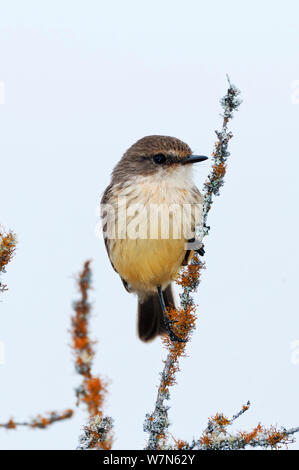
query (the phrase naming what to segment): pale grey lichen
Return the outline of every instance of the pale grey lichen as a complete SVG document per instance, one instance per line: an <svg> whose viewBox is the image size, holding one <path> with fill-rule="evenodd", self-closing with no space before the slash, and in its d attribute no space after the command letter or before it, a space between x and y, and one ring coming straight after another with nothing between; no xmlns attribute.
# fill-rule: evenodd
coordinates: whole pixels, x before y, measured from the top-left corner
<svg viewBox="0 0 299 470"><path fill-rule="evenodd" d="M170 443L168 430L169 426L168 414L169 406L165 406L165 401L169 399L169 390L162 387L171 369L172 352L171 345L165 362L158 391L154 412L146 415L144 429L149 435L148 443L146 448L151 450L166 449L195 450L227 450L244 449L248 447L276 448L280 445L286 445L292 441L291 436L299 431L299 427L288 429L271 427L267 429L260 425L250 432L243 432L232 433L228 432L228 427L251 407L249 402L229 420L219 413L213 418L209 419L208 424L201 438L190 443L183 441L175 442L175 446ZM241 102L239 98L240 91L233 85L227 76L229 85L226 95L220 101L223 111L223 123L221 131L216 131L217 139L213 154L213 167L204 185L203 198L203 214L202 223L195 228L195 242L202 243L203 238L208 235L210 228L207 224L207 217L213 203L213 197L220 195L220 190L224 183L224 177L226 169L226 162L229 156L228 147L229 142L233 135L227 128L228 124L234 113L238 109ZM200 279L195 277L189 286L185 286L180 296L181 307L186 310L193 303L192 293L197 289ZM192 258L191 263L199 265L200 269L206 267L198 256Z"/></svg>
<svg viewBox="0 0 299 470"><path fill-rule="evenodd" d="M101 449L100 444L111 440L111 434L113 427L113 419L110 417L104 417L97 415L90 419L88 426L85 426L83 434L79 438L79 444L77 450Z"/></svg>
<svg viewBox="0 0 299 470"><path fill-rule="evenodd" d="M165 440L160 440L160 446L162 441L164 442L164 447L168 447L167 440L169 423L168 418L168 411L169 407L165 405L165 401L169 399L169 391L162 386L166 381L171 370L173 357L172 350L176 345L172 344L165 362L159 386L154 410L152 414L147 414L145 420L144 427L144 431L149 434L147 449L157 449L159 445L159 436L165 436ZM240 93L238 89L232 85L228 77L229 87L225 96L221 99L220 103L223 109L223 123L221 132L216 130L217 140L213 154L214 164L218 164L226 161L229 155L228 149L228 143L232 136L227 130L228 121L233 117L233 112L238 109L241 102L238 97ZM208 235L210 227L207 224L207 217L213 202L213 195L218 195L220 189L223 184L223 177L216 178L212 169L204 185L203 204L203 212L202 223L195 229L195 242L199 242L201 247L203 238ZM180 295L180 307L185 310L194 304L192 295L196 290L200 281L199 276L191 279L189 285L183 287L183 291ZM194 256L191 261L192 264L197 264L201 270L206 266L198 257ZM191 328L188 335L189 340L193 328Z"/></svg>

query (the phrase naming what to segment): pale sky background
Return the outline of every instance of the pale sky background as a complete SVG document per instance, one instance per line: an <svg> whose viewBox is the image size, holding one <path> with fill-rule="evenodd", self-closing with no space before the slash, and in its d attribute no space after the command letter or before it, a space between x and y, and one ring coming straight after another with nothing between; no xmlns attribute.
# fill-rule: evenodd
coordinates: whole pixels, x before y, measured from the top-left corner
<svg viewBox="0 0 299 470"><path fill-rule="evenodd" d="M252 409L236 423L235 428L248 430L259 422L293 427L299 425L298 397L299 384L298 265L299 81L299 7L297 1L155 1L65 1L8 1L0 0L0 81L5 101L0 106L1 200L0 223L16 232L19 240L16 256L2 279L9 287L0 302L0 337L5 349L5 362L0 367L1 386L0 421L5 422L12 416L20 421L49 410L61 410L74 406L74 388L81 381L74 371L69 333L72 300L77 298L73 276L80 270L84 261L91 257L94 276L92 337L98 341L94 371L111 380L105 412L115 419L115 449L143 448L146 437L142 430L145 412L152 412L164 353L160 340L145 345L136 338L136 298L128 294L108 261L103 242L95 237L96 211L102 192L109 183L111 170L126 149L137 139L150 134L173 135L185 141L197 152L211 155L215 130L221 125L219 99L226 90L225 73L242 91L243 103L231 126L235 136L230 145L231 156L225 185L210 214L211 233L206 242L206 270L195 301L200 305L198 325L172 392L170 416L173 436L188 440L200 435L209 417L219 411L230 416L250 399ZM0 431L0 449L75 449L87 414L81 409L71 421L56 424L47 430ZM197 166L195 177L200 189L209 169L209 162Z"/></svg>

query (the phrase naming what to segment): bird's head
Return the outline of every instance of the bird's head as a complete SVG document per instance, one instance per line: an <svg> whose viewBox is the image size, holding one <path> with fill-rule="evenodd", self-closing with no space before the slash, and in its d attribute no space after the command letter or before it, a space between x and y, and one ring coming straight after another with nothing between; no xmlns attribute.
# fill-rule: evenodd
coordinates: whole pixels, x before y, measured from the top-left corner
<svg viewBox="0 0 299 470"><path fill-rule="evenodd" d="M161 176L171 174L174 170L178 170L194 163L201 162L209 157L198 155L193 155L189 146L185 143L177 138L167 136L153 135L144 137L136 142L127 150L114 170L113 175L115 179L122 179L126 177L138 175L145 176L154 175L160 172Z"/></svg>

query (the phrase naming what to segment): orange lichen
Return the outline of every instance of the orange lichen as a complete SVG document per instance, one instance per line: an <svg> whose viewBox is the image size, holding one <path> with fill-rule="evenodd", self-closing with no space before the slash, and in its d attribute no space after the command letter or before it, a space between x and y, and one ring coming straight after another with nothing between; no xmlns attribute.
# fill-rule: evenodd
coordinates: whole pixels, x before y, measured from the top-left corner
<svg viewBox="0 0 299 470"><path fill-rule="evenodd" d="M278 444L283 444L285 445L294 441L289 438L288 434L282 431L278 431L276 427L272 426L268 429L264 428L260 423L250 432L243 432L245 431L239 433L239 437L244 440L246 444L250 444L254 441L258 441L260 439L267 443L270 447L274 448L278 448Z"/></svg>
<svg viewBox="0 0 299 470"><path fill-rule="evenodd" d="M190 262L187 266L182 269L177 279L176 278L176 283L184 288L194 284L195 283L199 281L200 275L201 264L199 263L193 264Z"/></svg>
<svg viewBox="0 0 299 470"><path fill-rule="evenodd" d="M205 433L200 439L200 443L205 446L209 447L211 443L211 439L209 437L207 433Z"/></svg>
<svg viewBox="0 0 299 470"><path fill-rule="evenodd" d="M218 425L221 426L228 426L226 425L230 424L230 420L229 420L222 414L217 413L214 417L213 417L210 419Z"/></svg>
<svg viewBox="0 0 299 470"><path fill-rule="evenodd" d="M183 287L185 298L180 307L167 307L167 315L170 327L174 335L182 341L174 340L167 334L163 336L162 340L168 351L168 355L166 359L164 369L161 375L162 378L159 386L157 403L159 402L158 406L153 414L147 416L148 423L154 423L156 414L161 413L161 407L160 403L167 397L169 392L169 387L173 386L176 382L176 374L179 370L179 358L185 354L185 349L191 333L195 326L196 316L195 312L196 308L192 300L189 296L190 292L194 291L199 281L199 272L203 265L199 260L197 253L194 253L189 264L182 269L176 283ZM162 449L166 443L166 432L155 433L151 431L154 437L156 449ZM183 441L178 441L177 447L182 448L187 444ZM167 425L161 428L166 430ZM153 426L149 425L150 431ZM165 413L167 416L167 409Z"/></svg>
<svg viewBox="0 0 299 470"><path fill-rule="evenodd" d="M81 296L80 301L76 302L74 306L75 314L72 318L72 332L71 330L73 344L72 346L74 351L76 364L79 366L77 369L82 376L91 378L91 363L85 361L84 364L81 356L80 356L83 351L86 353L87 357L91 357L94 355L93 346L94 342L89 339L88 332L88 325L90 310L90 306L88 303L88 291L90 288L89 281L91 273L90 268L90 261L86 261L84 265L83 271L79 274L78 285ZM84 367L80 367L84 365Z"/></svg>
<svg viewBox="0 0 299 470"><path fill-rule="evenodd" d="M88 338L85 336L83 337L77 337L73 338L74 344L74 348L80 350L84 349L88 346L89 342Z"/></svg>
<svg viewBox="0 0 299 470"><path fill-rule="evenodd" d="M16 428L16 424L11 418L8 422L6 427L9 429L14 429Z"/></svg>
<svg viewBox="0 0 299 470"><path fill-rule="evenodd" d="M48 417L43 417L45 416L38 415L37 418L28 423L28 425L32 428L37 428L44 429L55 422L60 421L71 418L73 415L73 411L72 409L68 409L63 412L59 414L54 412L50 412Z"/></svg>
<svg viewBox="0 0 299 470"><path fill-rule="evenodd" d="M39 415L35 418L27 422L16 422L11 418L6 424L0 424L0 427L3 427L7 429L14 429L21 426L29 427L33 429L37 428L42 429L46 428L53 423L71 418L73 415L73 409L68 409L60 413L54 412L50 412L48 417L46 417Z"/></svg>
<svg viewBox="0 0 299 470"><path fill-rule="evenodd" d="M270 445L272 448L276 448L280 442L281 443L286 444L288 440L288 436L284 433L279 431L274 427L272 426L269 431L269 434L266 440Z"/></svg>
<svg viewBox="0 0 299 470"><path fill-rule="evenodd" d="M173 326L172 329L177 336L182 339L186 339L191 329L194 328L196 319L197 318L195 312L196 306L192 305L188 305L185 309L181 308L175 308L171 307L167 309L167 315ZM163 342L169 343L169 337L165 337ZM181 346L180 350L183 351L183 347L185 343L179 343Z"/></svg>
<svg viewBox="0 0 299 470"><path fill-rule="evenodd" d="M90 445L89 443L89 448L92 449L111 450L112 444L112 440L109 438L102 440L102 435L96 431L92 430L89 426L85 426L84 429L89 433L91 440Z"/></svg>
<svg viewBox="0 0 299 470"><path fill-rule="evenodd" d="M88 407L88 409L90 416L102 415L102 411L101 408L103 404L104 399L104 395L106 391L106 387L98 377L93 377L84 380L84 386L85 392L81 400L86 403Z"/></svg>
<svg viewBox="0 0 299 470"><path fill-rule="evenodd" d="M175 443L175 447L177 450L181 450L185 449L188 445L189 444L185 441L179 439L175 439L173 435L171 435L172 438ZM165 437L162 438L166 439L166 435L165 434L161 435ZM158 436L160 436L159 434Z"/></svg>
<svg viewBox="0 0 299 470"><path fill-rule="evenodd" d="M261 425L262 424L258 424L251 432L247 433L243 432L242 434L241 432L242 437L245 441L247 444L254 439L256 439L259 433L260 433L264 430L263 429Z"/></svg>
<svg viewBox="0 0 299 470"><path fill-rule="evenodd" d="M9 262L10 262L13 257L16 247L16 239L15 235L11 232L7 233L3 232L0 231L0 273L5 272L5 268ZM0 281L0 292L3 291L7 290L7 286L3 284Z"/></svg>
<svg viewBox="0 0 299 470"><path fill-rule="evenodd" d="M183 450L188 445L186 441L180 440L177 443L177 449L179 450Z"/></svg>
<svg viewBox="0 0 299 470"><path fill-rule="evenodd" d="M99 377L93 376L91 368L94 355L94 350L93 348L94 342L89 339L88 327L90 314L90 305L88 301L88 292L91 287L91 278L90 261L86 261L82 271L79 276L78 283L79 290L81 297L79 301L74 304L75 315L72 318L72 347L75 357L76 370L83 378L82 384L77 393L77 404L84 403L87 407L90 420L94 417L103 417L103 413L102 408L106 391L106 385ZM103 449L111 449L111 436L105 436L104 440L97 431L87 426L85 428L89 433L91 437L91 447Z"/></svg>
<svg viewBox="0 0 299 470"><path fill-rule="evenodd" d="M196 306L192 305L188 305L185 309L172 307L167 309L167 314L172 326L172 331L180 338L186 340L190 332L194 327L196 319L195 310ZM165 392L168 388L176 383L175 376L179 369L178 359L184 354L187 342L172 341L167 334L163 338L163 342L169 352L169 359L170 366L166 375L160 386L160 392Z"/></svg>
<svg viewBox="0 0 299 470"><path fill-rule="evenodd" d="M45 428L49 425L55 422L71 418L73 414L72 410L68 409L62 413L51 412L48 418L38 415L37 418L27 422L17 422L11 419L6 423L0 423L0 427L8 429L15 429L19 426L26 426L32 428ZM16 238L15 234L11 232L7 233L0 231L0 274L4 272L7 265L11 260L13 258L16 247ZM8 289L5 285L0 282L0 292Z"/></svg>
<svg viewBox="0 0 299 470"><path fill-rule="evenodd" d="M226 171L226 167L225 163L221 162L223 163L215 164L213 165L212 169L212 173L213 177L218 178L223 178L225 175Z"/></svg>

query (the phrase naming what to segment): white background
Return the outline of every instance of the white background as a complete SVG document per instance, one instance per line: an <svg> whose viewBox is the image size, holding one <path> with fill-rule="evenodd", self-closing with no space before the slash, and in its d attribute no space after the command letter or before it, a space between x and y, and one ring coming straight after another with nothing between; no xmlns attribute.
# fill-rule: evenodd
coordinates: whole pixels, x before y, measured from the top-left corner
<svg viewBox="0 0 299 470"><path fill-rule="evenodd" d="M74 388L81 381L74 372L69 333L72 300L77 298L73 276L80 270L84 261L91 257L94 276L92 337L98 341L94 370L111 381L105 411L115 419L115 449L143 448L146 437L142 429L145 413L152 411L164 353L160 340L145 345L136 338L136 298L128 294L108 261L103 242L95 237L96 211L102 192L109 183L111 170L126 149L139 138L153 133L176 136L187 142L195 152L211 154L215 138L214 130L220 127L219 100L226 90L225 73L242 91L243 103L231 126L235 136L230 145L231 155L225 185L210 214L211 233L206 242L206 269L196 300L199 306L198 325L172 392L170 416L173 436L188 440L200 435L209 417L220 410L230 417L249 399L253 408L235 424L235 429L249 429L259 423L298 426L299 359L298 294L298 178L299 63L298 48L299 9L296 1L143 1L0 1L0 77L5 100L0 106L0 223L16 232L19 240L16 256L2 279L9 287L0 302L0 339L5 347L5 363L0 366L1 388L0 421L5 422L12 416L20 421L51 410L61 410L74 406ZM4 449L72 449L76 447L80 430L87 420L83 409L70 421L56 424L47 430L0 431L0 446ZM211 164L207 162L196 168L195 177L200 188Z"/></svg>

